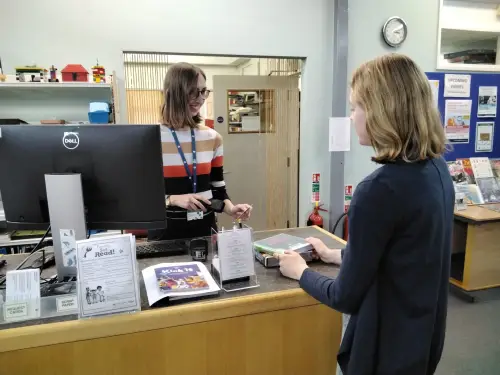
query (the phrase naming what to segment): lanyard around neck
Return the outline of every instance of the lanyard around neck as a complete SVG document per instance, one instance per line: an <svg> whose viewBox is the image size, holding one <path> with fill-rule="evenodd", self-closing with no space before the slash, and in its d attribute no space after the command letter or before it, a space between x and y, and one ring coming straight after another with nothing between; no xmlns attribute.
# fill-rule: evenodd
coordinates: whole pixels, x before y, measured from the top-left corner
<svg viewBox="0 0 500 375"><path fill-rule="evenodd" d="M192 174L187 162L183 151L175 130L171 128L169 128L171 132L173 137L179 154L181 158L187 175L192 184L193 188L193 193L196 193L197 189L197 167L196 148L195 133L193 129L191 129L192 158L193 160L192 164L193 168Z"/></svg>

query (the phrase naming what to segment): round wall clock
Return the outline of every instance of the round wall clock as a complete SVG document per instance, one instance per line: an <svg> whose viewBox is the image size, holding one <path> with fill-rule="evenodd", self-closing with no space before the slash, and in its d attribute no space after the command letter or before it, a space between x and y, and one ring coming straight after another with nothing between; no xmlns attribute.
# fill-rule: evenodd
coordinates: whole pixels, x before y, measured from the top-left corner
<svg viewBox="0 0 500 375"><path fill-rule="evenodd" d="M382 33L384 40L389 46L394 47L398 47L405 41L408 32L406 23L402 18L398 17L390 17L385 23L382 29Z"/></svg>

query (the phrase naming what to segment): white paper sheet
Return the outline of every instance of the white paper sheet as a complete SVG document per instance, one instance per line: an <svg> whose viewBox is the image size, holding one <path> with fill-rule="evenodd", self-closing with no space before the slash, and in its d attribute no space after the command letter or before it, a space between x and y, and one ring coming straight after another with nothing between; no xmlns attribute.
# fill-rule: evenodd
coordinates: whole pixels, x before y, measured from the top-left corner
<svg viewBox="0 0 500 375"><path fill-rule="evenodd" d="M217 237L218 244L219 270L222 275L223 281L246 277L255 275L253 244L250 229L243 228L245 229L230 230L219 233Z"/></svg>
<svg viewBox="0 0 500 375"><path fill-rule="evenodd" d="M330 117L329 120L329 152L342 151L350 151L350 135L351 131L350 118L346 117Z"/></svg>
<svg viewBox="0 0 500 375"><path fill-rule="evenodd" d="M135 246L135 238L129 234L116 236L96 238L87 240L77 241L77 248L78 294L79 298L78 305L81 318L98 315L140 310L141 305L139 292Z"/></svg>
<svg viewBox="0 0 500 375"><path fill-rule="evenodd" d="M476 122L476 131L475 152L492 152L493 150L494 122Z"/></svg>
<svg viewBox="0 0 500 375"><path fill-rule="evenodd" d="M40 315L40 269L27 269L23 270L8 271L6 274L6 299L3 306L4 310L4 317L6 321L14 321L38 318Z"/></svg>
<svg viewBox="0 0 500 375"><path fill-rule="evenodd" d="M489 158L483 157L479 157L477 158L470 158L471 166L476 180L482 178L490 178L494 177Z"/></svg>
<svg viewBox="0 0 500 375"><path fill-rule="evenodd" d="M446 100L445 105L445 131L447 139L452 143L469 143L470 137L470 125L472 102L471 100Z"/></svg>
<svg viewBox="0 0 500 375"><path fill-rule="evenodd" d="M471 75L459 74L445 74L444 83L444 97L461 97L466 98L470 97L471 79Z"/></svg>
<svg viewBox="0 0 500 375"><path fill-rule="evenodd" d="M477 117L487 117L492 118L496 117L497 109L497 86L479 86L478 102L478 106Z"/></svg>
<svg viewBox="0 0 500 375"><path fill-rule="evenodd" d="M440 81L438 80L429 80L429 81L431 88L435 105L438 107L439 91L439 87Z"/></svg>

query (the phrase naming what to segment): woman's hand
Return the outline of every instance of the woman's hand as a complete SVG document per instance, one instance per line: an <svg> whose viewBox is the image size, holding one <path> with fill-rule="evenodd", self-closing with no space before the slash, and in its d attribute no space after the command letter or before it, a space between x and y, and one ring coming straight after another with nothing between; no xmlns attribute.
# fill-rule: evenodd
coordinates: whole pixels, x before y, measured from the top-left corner
<svg viewBox="0 0 500 375"><path fill-rule="evenodd" d="M287 250L283 253L275 253L273 256L279 260L280 268L280 272L285 276L292 279L299 280L304 272L308 267L305 261L297 252Z"/></svg>
<svg viewBox="0 0 500 375"><path fill-rule="evenodd" d="M252 206L247 204L239 204L235 205L231 206L233 207L229 207L228 214L235 219L240 219L244 221L248 220L251 216Z"/></svg>
<svg viewBox="0 0 500 375"><path fill-rule="evenodd" d="M206 209L203 203L210 205L211 203L209 200L198 194L185 194L181 195L170 195L170 205L180 207L190 211L200 211L206 212Z"/></svg>
<svg viewBox="0 0 500 375"><path fill-rule="evenodd" d="M324 263L331 263L335 264L340 265L342 261L341 256L341 249L330 249L319 239L312 237L304 239L313 246L314 250L314 254L313 255L317 258L321 259Z"/></svg>

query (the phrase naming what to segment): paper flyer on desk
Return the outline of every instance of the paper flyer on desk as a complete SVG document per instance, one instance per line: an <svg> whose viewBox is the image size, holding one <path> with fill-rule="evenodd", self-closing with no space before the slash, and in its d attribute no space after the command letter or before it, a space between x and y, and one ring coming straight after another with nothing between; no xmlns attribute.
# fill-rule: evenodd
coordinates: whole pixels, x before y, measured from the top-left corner
<svg viewBox="0 0 500 375"><path fill-rule="evenodd" d="M497 109L497 86L479 86L478 102L478 106L477 117L487 117L492 118L496 117Z"/></svg>
<svg viewBox="0 0 500 375"><path fill-rule="evenodd" d="M469 143L470 137L470 125L472 102L471 100L445 100L445 131L446 137L450 143Z"/></svg>
<svg viewBox="0 0 500 375"><path fill-rule="evenodd" d="M98 315L140 310L141 304L138 285L137 266L135 252L135 238L131 235L119 235L121 236L104 237L81 241L77 241L77 251L78 259L77 263L78 281L79 311L82 318Z"/></svg>

